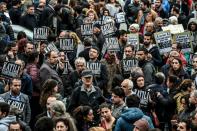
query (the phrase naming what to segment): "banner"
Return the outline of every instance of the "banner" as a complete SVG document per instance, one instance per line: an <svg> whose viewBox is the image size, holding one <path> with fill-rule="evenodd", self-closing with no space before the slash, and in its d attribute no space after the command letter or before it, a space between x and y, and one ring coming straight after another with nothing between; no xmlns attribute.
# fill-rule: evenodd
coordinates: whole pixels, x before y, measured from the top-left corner
<svg viewBox="0 0 197 131"><path fill-rule="evenodd" d="M137 50L139 49L139 34L137 33L133 33L131 34L127 34L127 44L135 45L134 46L136 51Z"/></svg>
<svg viewBox="0 0 197 131"><path fill-rule="evenodd" d="M125 23L125 12L119 12L121 13L116 13L115 15L116 23Z"/></svg>
<svg viewBox="0 0 197 131"><path fill-rule="evenodd" d="M89 36L93 35L93 24L91 23L85 23L87 24L82 24L81 27L81 32L82 36Z"/></svg>
<svg viewBox="0 0 197 131"><path fill-rule="evenodd" d="M24 103L24 102L11 99L10 99L6 102L11 106L16 107L19 111L23 112L25 108L25 104L27 103Z"/></svg>
<svg viewBox="0 0 197 131"><path fill-rule="evenodd" d="M37 28L34 28L33 33L33 37L35 41L47 41L47 39L49 32L49 28L47 27L41 27Z"/></svg>
<svg viewBox="0 0 197 131"><path fill-rule="evenodd" d="M132 67L137 67L138 66L138 62L137 59L133 59L127 60L128 59L123 59L122 61L122 65L123 73L124 75L132 73L131 72Z"/></svg>
<svg viewBox="0 0 197 131"><path fill-rule="evenodd" d="M172 49L171 44L172 46L172 42L171 35L170 31L164 31L160 32L154 33L154 35L156 43L159 48L161 54L167 53L171 51Z"/></svg>
<svg viewBox="0 0 197 131"><path fill-rule="evenodd" d="M101 26L101 29L104 36L107 36L115 34L115 27L114 29L115 26L113 22L109 22L104 24Z"/></svg>
<svg viewBox="0 0 197 131"><path fill-rule="evenodd" d="M99 62L87 62L87 68L90 69L95 76L100 76L101 72L101 63Z"/></svg>
<svg viewBox="0 0 197 131"><path fill-rule="evenodd" d="M116 52L120 51L120 46L117 38L115 37L107 37L106 39L105 37L105 42L103 46L102 51L101 51L103 55L105 54L107 50L110 51Z"/></svg>
<svg viewBox="0 0 197 131"><path fill-rule="evenodd" d="M60 48L61 49L67 52L73 52L74 50L74 40L71 38L59 38L59 42L60 46L59 44Z"/></svg>
<svg viewBox="0 0 197 131"><path fill-rule="evenodd" d="M193 50L192 42L191 37L190 31L189 33L188 31L186 32L180 33L173 35L173 38L174 42L179 43L182 45L182 51L183 53L188 52L192 52Z"/></svg>
<svg viewBox="0 0 197 131"><path fill-rule="evenodd" d="M45 49L44 48L45 54L46 54L51 51L59 52L59 51L55 45L54 43L49 43Z"/></svg>
<svg viewBox="0 0 197 131"><path fill-rule="evenodd" d="M12 78L17 77L19 77L20 67L21 66L12 62L4 62L4 63L1 74L6 77Z"/></svg>
<svg viewBox="0 0 197 131"><path fill-rule="evenodd" d="M169 31L172 33L170 34L175 34L184 32L184 29L182 24L177 24L179 25L170 25L163 27L162 28L163 31Z"/></svg>

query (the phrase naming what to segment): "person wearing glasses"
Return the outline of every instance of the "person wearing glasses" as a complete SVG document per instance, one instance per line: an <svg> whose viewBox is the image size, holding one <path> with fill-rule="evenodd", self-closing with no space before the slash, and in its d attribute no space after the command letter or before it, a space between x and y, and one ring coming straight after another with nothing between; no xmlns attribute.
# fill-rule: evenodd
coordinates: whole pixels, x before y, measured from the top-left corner
<svg viewBox="0 0 197 131"><path fill-rule="evenodd" d="M125 79L131 77L131 69L134 67L138 67L138 61L135 57L135 49L134 49L135 47L133 45L129 44L125 46L124 50L124 54L125 58L122 59L120 63L121 63L121 68L122 74Z"/></svg>

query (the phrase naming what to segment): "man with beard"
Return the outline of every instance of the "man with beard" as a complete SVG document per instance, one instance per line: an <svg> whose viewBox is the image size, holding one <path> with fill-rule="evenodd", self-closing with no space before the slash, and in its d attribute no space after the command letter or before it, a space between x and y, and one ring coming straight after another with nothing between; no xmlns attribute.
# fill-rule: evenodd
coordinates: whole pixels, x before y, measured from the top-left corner
<svg viewBox="0 0 197 131"><path fill-rule="evenodd" d="M162 0L156 0L155 3L156 13L157 11L158 16L160 16L162 18L168 18L168 12L166 11L165 13L164 7L162 5Z"/></svg>
<svg viewBox="0 0 197 131"><path fill-rule="evenodd" d="M144 75L145 82L145 86L147 86L154 83L154 79L155 71L156 71L154 66L153 65L148 59L148 50L145 48L141 48L137 51L136 56L139 61L139 67L141 67L143 71Z"/></svg>
<svg viewBox="0 0 197 131"><path fill-rule="evenodd" d="M93 46L97 46L99 48L99 52L101 52L104 44L105 42L105 38L103 34L101 29L101 25L99 23L95 23L93 26L93 42L95 45Z"/></svg>
<svg viewBox="0 0 197 131"><path fill-rule="evenodd" d="M22 116L20 116L22 121L26 122L28 124L30 122L31 116L31 110L28 96L22 93L21 92L21 80L17 78L13 78L11 81L10 86L10 91L9 91L5 93L0 95L1 98L11 106L14 106L20 111L21 115Z"/></svg>
<svg viewBox="0 0 197 131"><path fill-rule="evenodd" d="M108 74L107 70L106 65L102 64L98 59L99 53L99 49L95 46L96 47L91 47L90 52L89 50L89 55L90 59L87 63L87 68L91 70L92 70L92 71L94 78L94 85L98 86L98 87L104 91L104 96L106 92L108 94L106 87L107 86L108 78Z"/></svg>
<svg viewBox="0 0 197 131"><path fill-rule="evenodd" d="M122 30L118 31L118 40L120 48L120 54L121 52L120 58L123 58L123 53L124 55L123 51L125 46L126 46L127 42L127 32L125 30Z"/></svg>
<svg viewBox="0 0 197 131"><path fill-rule="evenodd" d="M47 59L45 63L43 63L40 69L40 74L41 88L42 86L47 79L53 79L57 81L58 83L59 91L58 91L62 96L63 98L64 94L64 89L62 79L60 77L61 74L63 73L65 65L58 59L58 52L55 51L51 51L46 54Z"/></svg>
<svg viewBox="0 0 197 131"><path fill-rule="evenodd" d="M100 105L101 121L100 126L107 130L113 130L113 126L115 121L115 118L112 116L111 105L107 104L108 103L104 103Z"/></svg>
<svg viewBox="0 0 197 131"><path fill-rule="evenodd" d="M130 77L131 73L131 68L133 67L137 67L138 65L138 61L135 57L135 53L134 46L132 45L126 45L124 49L124 53L125 57L121 62L121 68L123 76L125 79Z"/></svg>
<svg viewBox="0 0 197 131"><path fill-rule="evenodd" d="M20 21L20 25L26 27L28 29L32 30L33 32L34 27L38 26L37 25L37 21L36 17L34 13L34 5L28 5L27 8L27 12L23 15L21 17Z"/></svg>
<svg viewBox="0 0 197 131"><path fill-rule="evenodd" d="M26 65L28 61L29 54L33 52L34 48L34 46L32 42L28 42L25 46L24 48L24 52L19 54L18 53L18 58L24 61Z"/></svg>
<svg viewBox="0 0 197 131"><path fill-rule="evenodd" d="M144 37L144 41L143 45L145 49L146 48L148 50L149 54L148 53L148 58L151 59L154 66L157 67L161 66L162 62L162 59L158 48L155 44L151 43L153 42L152 33L146 32L148 33L145 33Z"/></svg>

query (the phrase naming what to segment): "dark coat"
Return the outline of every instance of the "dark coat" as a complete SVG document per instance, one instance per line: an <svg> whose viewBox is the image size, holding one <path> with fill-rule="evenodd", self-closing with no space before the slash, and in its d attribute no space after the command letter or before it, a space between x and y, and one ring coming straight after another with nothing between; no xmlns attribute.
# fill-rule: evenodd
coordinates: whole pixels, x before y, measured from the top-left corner
<svg viewBox="0 0 197 131"><path fill-rule="evenodd" d="M20 25L27 28L28 29L33 31L34 28L37 27L37 23L36 16L35 15L27 14L23 14L25 15L21 16L20 23Z"/></svg>
<svg viewBox="0 0 197 131"><path fill-rule="evenodd" d="M53 68L48 62L44 62L46 63L43 63L40 69L40 76L41 88L42 86L46 80L51 79L53 79L57 81L58 82L58 86L61 94L63 97L64 91L64 89L62 80L59 75L57 71L55 70L57 69L53 69Z"/></svg>
<svg viewBox="0 0 197 131"><path fill-rule="evenodd" d="M49 26L49 18L50 16L55 14L55 10L54 9L51 5L47 5L44 9L41 16L41 26Z"/></svg>
<svg viewBox="0 0 197 131"><path fill-rule="evenodd" d="M96 111L99 109L99 105L103 102L104 102L103 96L101 91L98 87L94 86L93 86L95 89L95 91L92 91L89 95L84 91L82 90L82 86L80 86L75 89L74 90L71 96L70 102L68 108L68 110L71 114L73 111L73 110L79 106L88 106L92 107L93 110Z"/></svg>
<svg viewBox="0 0 197 131"><path fill-rule="evenodd" d="M20 19L22 12L19 8L14 8L12 7L9 11L9 15L12 22L12 24L14 24L19 25L20 23Z"/></svg>

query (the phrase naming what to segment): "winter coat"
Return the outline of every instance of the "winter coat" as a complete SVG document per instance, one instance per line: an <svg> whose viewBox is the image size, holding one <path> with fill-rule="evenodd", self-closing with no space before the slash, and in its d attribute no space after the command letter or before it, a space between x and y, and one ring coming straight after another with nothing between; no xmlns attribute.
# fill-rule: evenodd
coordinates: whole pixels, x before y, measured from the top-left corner
<svg viewBox="0 0 197 131"><path fill-rule="evenodd" d="M153 125L152 121L151 121L150 117L144 115L142 111L138 108L127 108L129 109L125 109L123 113L120 116L116 123L115 130L113 131L132 131L134 127L134 125L132 125L134 122L142 118L144 118L148 121L149 125L150 128L154 128Z"/></svg>
<svg viewBox="0 0 197 131"><path fill-rule="evenodd" d="M7 115L9 116L6 117L1 119L0 122L0 131L8 131L9 130L8 126L9 128L9 124L16 121L16 116Z"/></svg>

